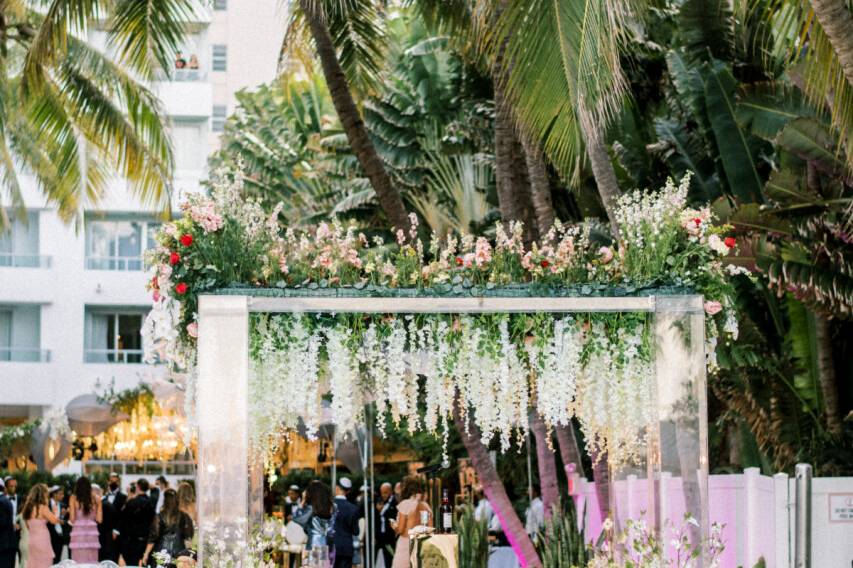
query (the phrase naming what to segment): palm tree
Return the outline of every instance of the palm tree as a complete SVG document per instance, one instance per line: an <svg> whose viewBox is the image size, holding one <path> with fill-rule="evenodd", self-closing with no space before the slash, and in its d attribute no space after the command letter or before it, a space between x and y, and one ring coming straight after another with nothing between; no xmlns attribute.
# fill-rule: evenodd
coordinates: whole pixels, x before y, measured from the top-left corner
<svg viewBox="0 0 853 568"><path fill-rule="evenodd" d="M834 51L843 74L849 85L853 88L853 14L849 3L844 0L808 0L819 23L827 37Z"/></svg>
<svg viewBox="0 0 853 568"><path fill-rule="evenodd" d="M173 156L160 106L155 96L135 79L131 73L150 79L156 67L168 69L193 9L191 0L54 0L47 2L32 0L7 0L0 2L0 172L2 179L1 198L20 210L23 206L20 172L31 174L49 203L56 205L63 220L78 220L83 198L96 203L106 187L109 172L115 171L130 181L132 188L144 202L163 203L173 168ZM108 31L107 41L119 47L116 62L83 40L91 21L102 18ZM0 207L0 228L6 222L5 211Z"/></svg>
<svg viewBox="0 0 853 568"><path fill-rule="evenodd" d="M395 187L374 145L369 136L360 112L354 100L349 81L344 72L327 20L327 11L320 0L299 0L299 6L308 26L326 81L332 100L351 147L376 194L378 200L390 223L397 228L405 228L409 225L408 215L399 190ZM359 0L340 0L343 13L348 4L359 5Z"/></svg>

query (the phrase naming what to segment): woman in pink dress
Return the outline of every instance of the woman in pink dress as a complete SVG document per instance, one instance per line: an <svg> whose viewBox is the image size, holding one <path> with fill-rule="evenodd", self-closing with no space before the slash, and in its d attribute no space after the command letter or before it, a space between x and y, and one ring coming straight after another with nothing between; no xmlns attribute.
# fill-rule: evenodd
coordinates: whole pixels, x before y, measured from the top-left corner
<svg viewBox="0 0 853 568"><path fill-rule="evenodd" d="M95 564L98 562L99 540L98 524L102 522L102 503L93 496L91 482L84 476L78 479L75 488L74 495L71 496L69 506L70 516L69 520L72 525L69 548L71 552L71 560L80 563L91 563Z"/></svg>
<svg viewBox="0 0 853 568"><path fill-rule="evenodd" d="M55 525L61 521L52 513L49 507L48 487L44 484L36 484L30 490L20 515L26 523L29 534L28 541L28 546L27 568L48 568L53 565L54 554L51 542L48 523Z"/></svg>
<svg viewBox="0 0 853 568"><path fill-rule="evenodd" d="M411 567L410 558L410 544L409 531L415 527L421 525L421 514L427 512L427 526L432 526L432 516L430 507L423 499L423 491L422 484L419 478L412 476L408 476L402 480L402 501L397 505L398 519L390 524L398 536L396 547L393 559L392 568L407 568Z"/></svg>

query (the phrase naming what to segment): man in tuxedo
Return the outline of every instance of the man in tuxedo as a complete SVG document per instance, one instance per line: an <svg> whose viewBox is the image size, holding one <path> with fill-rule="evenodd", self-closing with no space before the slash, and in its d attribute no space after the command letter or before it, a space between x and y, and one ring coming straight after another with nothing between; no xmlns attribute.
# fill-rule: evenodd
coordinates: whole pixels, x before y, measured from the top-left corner
<svg viewBox="0 0 853 568"><path fill-rule="evenodd" d="M386 482L380 486L380 498L376 505L377 514L375 516L375 550L373 556L375 560L377 551L381 551L384 561L385 568L391 568L393 560L393 552L395 549L397 536L391 525L391 521L397 520L397 501L391 484Z"/></svg>
<svg viewBox="0 0 853 568"><path fill-rule="evenodd" d="M49 488L49 508L54 515L61 520L61 523L56 525L48 525L49 534L52 548L54 552L54 564L58 564L62 559L62 554L66 539L66 532L70 530L67 524L68 513L64 501L64 491L59 485L55 485Z"/></svg>
<svg viewBox="0 0 853 568"><path fill-rule="evenodd" d="M118 515L114 504L109 501L99 486L93 484L93 494L102 504L102 521L98 526L100 548L98 555L98 561L110 561L117 562L119 554L116 539L116 532L118 528Z"/></svg>
<svg viewBox="0 0 853 568"><path fill-rule="evenodd" d="M0 568L14 568L16 559L17 549L17 542L15 532L15 526L13 509L12 504L6 495L3 480L0 479Z"/></svg>
<svg viewBox="0 0 853 568"><path fill-rule="evenodd" d="M20 542L20 526L16 521L19 512L23 505L22 501L17 494L17 480L11 476L7 476L4 480L5 490L5 494L12 506L15 541L15 555L20 556L19 546Z"/></svg>
<svg viewBox="0 0 853 568"><path fill-rule="evenodd" d="M168 481L162 474L155 479L155 487L151 488L150 494L150 498L155 505L155 511L159 514L163 501L163 495L169 487Z"/></svg>
<svg viewBox="0 0 853 568"><path fill-rule="evenodd" d="M334 520L334 547L335 555L334 568L352 568L354 552L354 540L359 532L358 524L359 512L358 508L347 499L347 493L352 489L352 481L346 477L341 477L335 489L335 512L333 516Z"/></svg>
<svg viewBox="0 0 853 568"><path fill-rule="evenodd" d="M110 472L108 490L104 498L115 508L116 512L120 514L129 496L122 492L120 484L121 480L119 475L114 472Z"/></svg>
<svg viewBox="0 0 853 568"><path fill-rule="evenodd" d="M155 504L147 494L149 487L148 481L142 477L136 484L136 494L126 501L119 523L119 538L120 544L119 548L121 557L126 565L137 566L143 557L152 523L155 516Z"/></svg>

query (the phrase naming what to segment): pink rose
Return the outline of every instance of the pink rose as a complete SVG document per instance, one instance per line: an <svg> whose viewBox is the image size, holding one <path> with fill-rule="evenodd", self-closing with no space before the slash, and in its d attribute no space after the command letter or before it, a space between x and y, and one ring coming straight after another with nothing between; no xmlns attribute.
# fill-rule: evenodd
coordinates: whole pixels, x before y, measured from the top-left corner
<svg viewBox="0 0 853 568"><path fill-rule="evenodd" d="M710 315L714 315L718 313L722 310L722 306L720 302L716 301L706 301L704 304L704 309L706 313Z"/></svg>
<svg viewBox="0 0 853 568"><path fill-rule="evenodd" d="M189 324L186 327L187 332L190 337L197 338L198 336L198 324L197 322L193 322Z"/></svg>
<svg viewBox="0 0 853 568"><path fill-rule="evenodd" d="M611 262L614 256L612 249L610 247L602 246L598 252L601 257L601 261L603 264L607 264Z"/></svg>

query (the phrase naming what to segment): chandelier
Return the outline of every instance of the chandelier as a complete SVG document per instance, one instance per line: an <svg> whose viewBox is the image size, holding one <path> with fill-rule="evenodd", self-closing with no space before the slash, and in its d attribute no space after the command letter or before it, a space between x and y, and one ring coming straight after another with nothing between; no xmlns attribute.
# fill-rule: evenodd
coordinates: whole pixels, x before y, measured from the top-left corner
<svg viewBox="0 0 853 568"><path fill-rule="evenodd" d="M131 411L129 419L117 424L99 436L98 444L102 454L123 461L167 461L185 452L187 448L184 443L188 429L185 418L170 410L163 410L156 402L151 406L139 401Z"/></svg>

